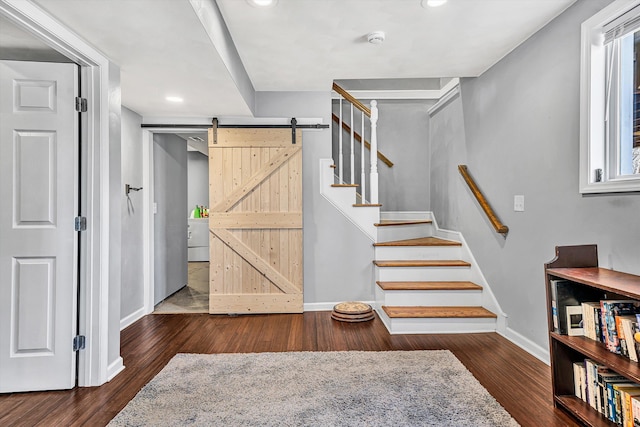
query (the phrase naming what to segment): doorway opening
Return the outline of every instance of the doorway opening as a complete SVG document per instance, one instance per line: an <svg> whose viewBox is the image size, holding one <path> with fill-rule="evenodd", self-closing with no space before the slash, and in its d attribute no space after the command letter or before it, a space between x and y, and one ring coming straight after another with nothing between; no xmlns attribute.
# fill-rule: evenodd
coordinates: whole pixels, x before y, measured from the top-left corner
<svg viewBox="0 0 640 427"><path fill-rule="evenodd" d="M152 176L153 184L151 189L153 220L153 314L209 313L209 233L206 212L208 208L209 186L207 132L203 130L180 131L165 129L161 132L154 132L151 143Z"/></svg>

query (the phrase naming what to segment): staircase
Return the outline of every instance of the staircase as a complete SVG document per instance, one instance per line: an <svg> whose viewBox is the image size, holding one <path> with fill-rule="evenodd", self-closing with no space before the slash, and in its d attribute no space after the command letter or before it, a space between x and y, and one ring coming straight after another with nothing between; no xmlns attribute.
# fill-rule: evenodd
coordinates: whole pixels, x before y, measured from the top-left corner
<svg viewBox="0 0 640 427"><path fill-rule="evenodd" d="M321 159L320 164L320 193L373 241L375 278L373 307L391 334L432 333L465 333L503 331L506 327L506 319L460 233L440 229L431 213L390 212L382 213L377 194L377 157L383 157L378 153L375 128L378 114L376 104L373 100L370 109L372 142L370 151L369 194L361 184L366 182L364 139L354 133L354 106L362 111L362 134L364 134L365 107L343 89L334 84L334 90L340 94L338 128L350 131L349 178L343 173L342 134L340 132L336 165L332 159ZM342 97L351 104L349 124L345 126L342 117ZM361 144L360 166L355 160L355 143L356 138Z"/></svg>
<svg viewBox="0 0 640 427"><path fill-rule="evenodd" d="M390 333L464 333L496 331L498 317L495 313L498 308L484 289L484 280L478 269L473 264L473 259L463 241L455 233L439 231L431 218L397 219L398 213L385 215L397 218L383 220L376 224L378 236L375 246L375 309Z"/></svg>

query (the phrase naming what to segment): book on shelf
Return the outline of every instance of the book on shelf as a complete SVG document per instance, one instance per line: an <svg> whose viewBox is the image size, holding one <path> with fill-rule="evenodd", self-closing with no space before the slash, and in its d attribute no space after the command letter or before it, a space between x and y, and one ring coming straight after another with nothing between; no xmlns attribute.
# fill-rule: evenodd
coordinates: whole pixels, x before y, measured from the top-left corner
<svg viewBox="0 0 640 427"><path fill-rule="evenodd" d="M599 332L600 314L600 301L595 302L583 302L582 305L584 328L584 336L590 338L590 339L599 341Z"/></svg>
<svg viewBox="0 0 640 427"><path fill-rule="evenodd" d="M636 333L634 329L637 328L636 315L630 316L616 316L616 325L620 324L619 334L621 353L632 361L634 362L638 362L638 357L636 345L634 337Z"/></svg>
<svg viewBox="0 0 640 427"><path fill-rule="evenodd" d="M587 387L586 372L586 368L584 362L582 362L579 367L580 371L579 373L580 377L579 382L580 380L581 395L581 399L585 402L587 402Z"/></svg>
<svg viewBox="0 0 640 427"><path fill-rule="evenodd" d="M586 371L586 381L587 397L586 401L591 407L600 412L602 412L602 404L600 388L598 386L601 375L606 373L610 373L611 371L607 366L597 363L590 359L585 359L584 363Z"/></svg>
<svg viewBox="0 0 640 427"><path fill-rule="evenodd" d="M624 394L624 399L622 399L622 425L625 427L633 427L633 423L632 400L635 397L640 397L640 390L635 391L621 391L621 395Z"/></svg>
<svg viewBox="0 0 640 427"><path fill-rule="evenodd" d="M603 372L598 375L598 390L600 398L600 407L598 410L603 414L608 417L609 415L609 403L607 391L609 384L620 383L631 383L632 381L621 375L612 371L607 372Z"/></svg>
<svg viewBox="0 0 640 427"><path fill-rule="evenodd" d="M608 350L614 353L621 354L621 349L616 326L616 316L633 315L640 313L640 302L633 300L601 300L601 310L602 324L605 340L605 344Z"/></svg>
<svg viewBox="0 0 640 427"><path fill-rule="evenodd" d="M632 338L631 340L634 346L635 352L638 359L637 361L640 361L640 323L638 323L638 315L636 315L636 321L632 322L631 324L632 334Z"/></svg>
<svg viewBox="0 0 640 427"><path fill-rule="evenodd" d="M623 421L624 411L623 406L623 402L625 399L625 393L640 393L640 384L632 383L619 383L613 385L613 394L614 410L610 415L609 419L617 424L622 425Z"/></svg>
<svg viewBox="0 0 640 427"><path fill-rule="evenodd" d="M584 369L584 362L573 362L574 384L574 393L577 398L584 400L584 396L582 392L584 387L581 383L581 370Z"/></svg>
<svg viewBox="0 0 640 427"><path fill-rule="evenodd" d="M582 302L601 301L605 296L603 291L598 289L585 286L566 280L550 280L552 316L554 332L565 335L568 335L567 312L567 307L572 306L582 306Z"/></svg>
<svg viewBox="0 0 640 427"><path fill-rule="evenodd" d="M632 427L640 427L640 397L635 397L635 396L631 398L632 415L633 419Z"/></svg>

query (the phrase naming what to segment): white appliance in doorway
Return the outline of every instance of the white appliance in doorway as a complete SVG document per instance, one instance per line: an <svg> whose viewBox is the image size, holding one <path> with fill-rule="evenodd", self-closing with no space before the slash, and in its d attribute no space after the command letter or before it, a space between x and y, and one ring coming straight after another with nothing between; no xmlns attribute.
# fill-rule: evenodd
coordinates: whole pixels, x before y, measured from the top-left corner
<svg viewBox="0 0 640 427"><path fill-rule="evenodd" d="M188 262L200 262L209 261L209 237L208 218L192 218L188 220Z"/></svg>

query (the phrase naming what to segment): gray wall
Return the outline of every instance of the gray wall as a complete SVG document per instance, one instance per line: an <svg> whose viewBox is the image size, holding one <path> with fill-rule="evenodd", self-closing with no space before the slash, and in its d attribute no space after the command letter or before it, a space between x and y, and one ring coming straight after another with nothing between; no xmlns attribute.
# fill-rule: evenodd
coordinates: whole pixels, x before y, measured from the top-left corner
<svg viewBox="0 0 640 427"><path fill-rule="evenodd" d="M158 303L187 284L187 216L186 212L187 198L187 160L186 141L178 136L170 134L154 134L153 160L154 166L154 198L157 208L154 225L154 252L155 256L154 271L154 304Z"/></svg>
<svg viewBox="0 0 640 427"><path fill-rule="evenodd" d="M304 304L330 303L348 300L364 300L368 301L373 299L373 243L365 237L363 233L334 208L320 193L320 180L319 159L331 159L331 130L308 130L303 132L303 195L304 259ZM331 93L327 92L256 92L256 117L305 117L322 118L325 123L331 123Z"/></svg>
<svg viewBox="0 0 640 427"><path fill-rule="evenodd" d="M145 188L141 191L130 193L128 199L123 188L119 196L122 206L122 245L121 256L122 274L120 312L121 319L125 318L139 310L144 308L143 251L143 199L145 192L150 190ZM143 160L142 143L141 116L123 106L122 111L122 148L121 152L122 180L122 188L126 183L136 187L141 187L143 180L142 166Z"/></svg>
<svg viewBox="0 0 640 427"><path fill-rule="evenodd" d="M380 203L383 211L430 211L429 197L430 179L428 166L429 162L429 147L428 143L429 129L427 110L436 102L424 100L378 100L379 118L377 130L380 151L394 163L394 167L388 168L383 162L378 162Z"/></svg>
<svg viewBox="0 0 640 427"><path fill-rule="evenodd" d="M188 201L186 207L188 217L197 204L209 207L209 180L208 157L197 151L187 151L187 174L188 196Z"/></svg>
<svg viewBox="0 0 640 427"><path fill-rule="evenodd" d="M578 191L579 129L580 24L607 4L608 0L589 0L578 2L480 77L461 81L461 96L431 118L431 206L440 225L463 233L508 318L508 327L544 348L548 346L543 265L554 257L555 245L598 244L600 266L640 275L638 249L640 226L636 219L640 206L640 194L581 196ZM506 240L495 233L460 178L456 166L465 163L501 219L511 229ZM525 212L513 212L513 195L525 195Z"/></svg>
<svg viewBox="0 0 640 427"><path fill-rule="evenodd" d="M391 168L378 159L379 187L379 198L383 211L426 211L430 210L429 201L429 146L428 142L429 130L429 120L427 120L427 110L436 102L428 100L378 100L379 118L377 130L378 140L378 150L395 164ZM343 145L344 178L347 182L350 177L350 135L343 131ZM360 184L360 144L356 141L354 145L356 170L355 182ZM338 125L334 123L333 130L333 149L335 163L338 164ZM355 132L361 134L361 118L359 110L354 110ZM350 108L347 102L343 102L343 120L350 125ZM365 150L366 187L369 188L369 151ZM365 139L370 142L370 127L368 119L365 119ZM338 101L333 101L333 113L339 115ZM370 100L361 100L366 106L370 105ZM370 193L367 188L367 198Z"/></svg>

